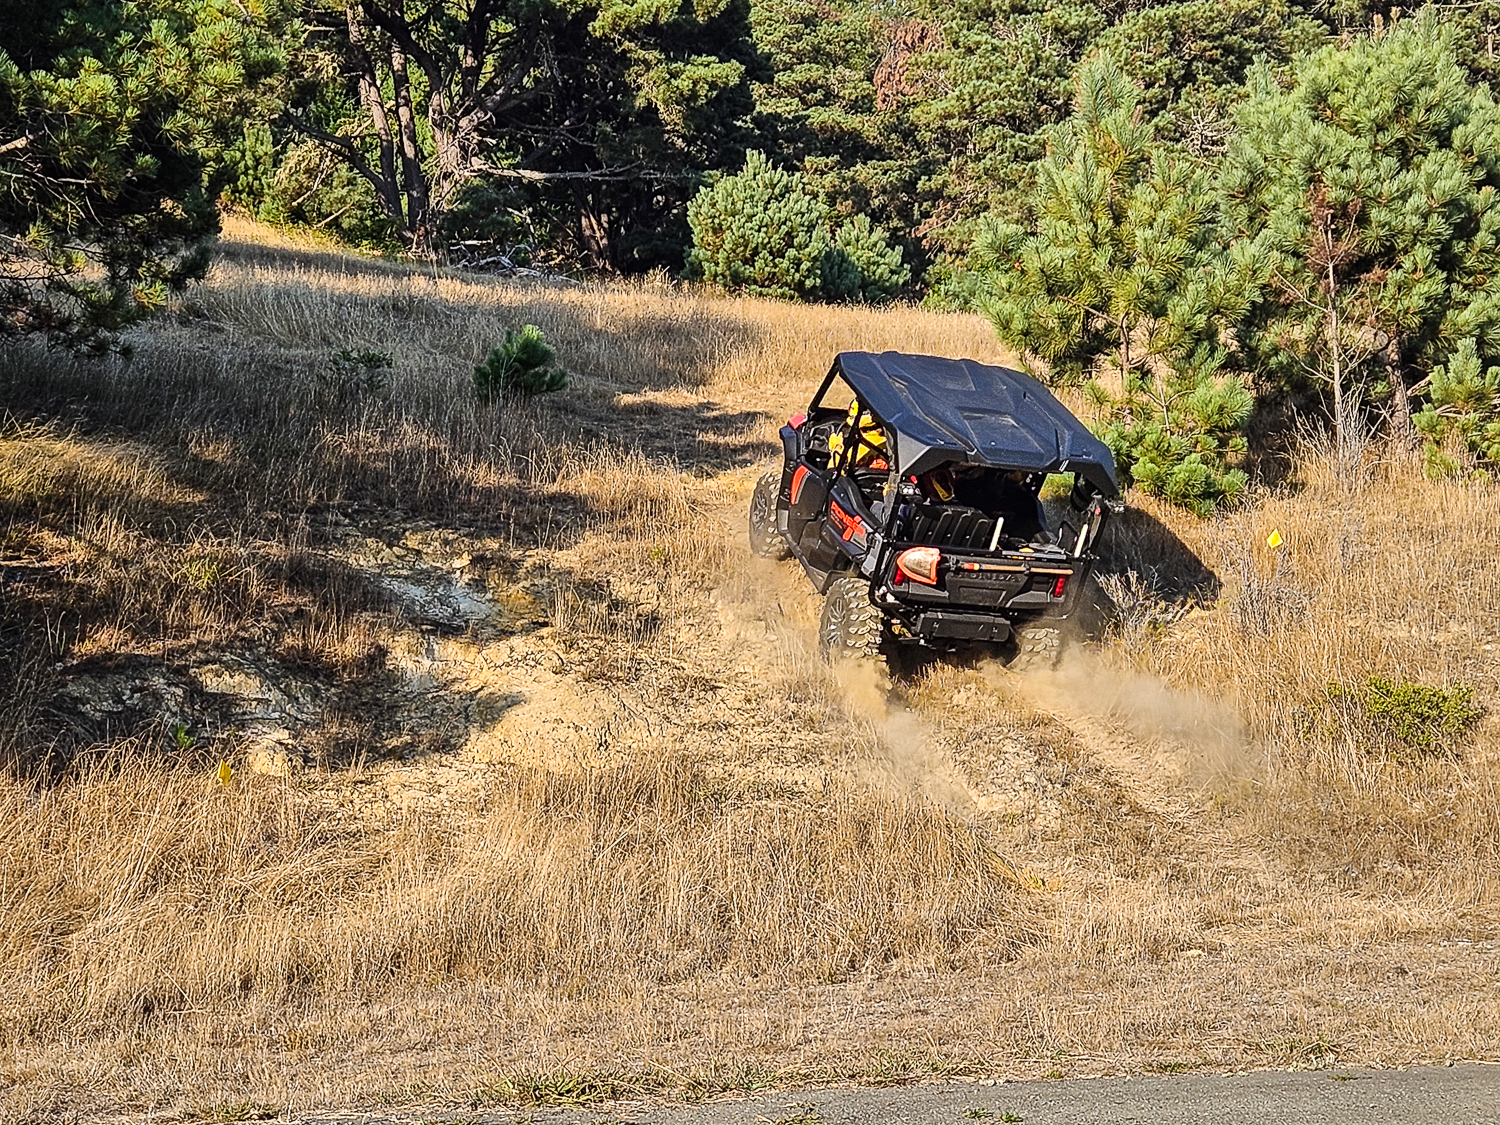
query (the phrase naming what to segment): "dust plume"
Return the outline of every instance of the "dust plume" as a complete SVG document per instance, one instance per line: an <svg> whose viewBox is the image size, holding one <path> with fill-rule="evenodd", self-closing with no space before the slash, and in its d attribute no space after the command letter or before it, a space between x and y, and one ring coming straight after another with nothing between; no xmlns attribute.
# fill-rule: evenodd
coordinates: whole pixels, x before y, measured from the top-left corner
<svg viewBox="0 0 1500 1125"><path fill-rule="evenodd" d="M936 744L930 727L901 701L882 669L872 665L843 662L833 669L846 714L854 725L866 732L870 763L880 768L875 780L914 789L949 811L972 812L981 807L980 801Z"/></svg>
<svg viewBox="0 0 1500 1125"><path fill-rule="evenodd" d="M849 724L840 749L853 759L854 774L870 788L917 791L948 811L970 813L981 804L939 747L929 726L906 705L882 668L845 662L831 667L817 654L815 639L821 600L799 571L773 561L752 556L747 547L736 554L714 596L720 611L720 625L728 642L743 647L754 674L768 673L800 698L825 702Z"/></svg>
<svg viewBox="0 0 1500 1125"><path fill-rule="evenodd" d="M1128 733L1135 744L1124 751L1132 756L1148 758L1156 767L1170 770L1192 785L1204 786L1248 779L1263 766L1263 758L1240 717L1227 702L1210 699L1194 691L1172 688L1155 676L1116 667L1093 650L1075 648L1067 653L1058 668L1017 677L994 666L986 670L986 678L1003 677L1037 708L1078 726L1078 720L1091 721Z"/></svg>

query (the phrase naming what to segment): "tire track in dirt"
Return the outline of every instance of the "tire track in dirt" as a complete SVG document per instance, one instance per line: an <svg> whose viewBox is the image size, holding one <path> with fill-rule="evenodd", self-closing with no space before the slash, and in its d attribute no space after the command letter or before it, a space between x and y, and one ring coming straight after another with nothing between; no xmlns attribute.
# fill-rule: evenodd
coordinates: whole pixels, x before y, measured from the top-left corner
<svg viewBox="0 0 1500 1125"><path fill-rule="evenodd" d="M1260 764L1259 754L1241 721L1230 709L1189 691L1175 690L1154 677L1112 666L1102 655L1088 650L1074 650L1058 669L1014 678L1017 692L1034 708L1066 726L1099 764L1111 771L1122 789L1144 806L1182 827L1201 820L1205 794L1226 784L1231 785L1253 777Z"/></svg>

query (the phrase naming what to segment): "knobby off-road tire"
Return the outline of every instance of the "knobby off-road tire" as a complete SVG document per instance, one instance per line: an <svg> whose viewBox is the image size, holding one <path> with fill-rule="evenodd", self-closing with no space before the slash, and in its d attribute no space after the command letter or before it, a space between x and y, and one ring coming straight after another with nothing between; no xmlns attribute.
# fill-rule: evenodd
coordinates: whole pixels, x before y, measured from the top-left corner
<svg viewBox="0 0 1500 1125"><path fill-rule="evenodd" d="M820 652L831 662L848 661L877 665L882 664L885 625L882 613L870 600L870 582L865 578L854 576L836 579L827 591L821 614L818 637Z"/></svg>
<svg viewBox="0 0 1500 1125"><path fill-rule="evenodd" d="M1010 670L1021 673L1055 669L1059 663L1064 645L1063 630L1053 625L1027 625L1015 629L1016 652L1008 664Z"/></svg>
<svg viewBox="0 0 1500 1125"><path fill-rule="evenodd" d="M749 506L749 547L755 555L773 559L784 559L790 556L790 551L785 541L776 529L776 501L780 483L780 472L771 472L764 475L757 481Z"/></svg>

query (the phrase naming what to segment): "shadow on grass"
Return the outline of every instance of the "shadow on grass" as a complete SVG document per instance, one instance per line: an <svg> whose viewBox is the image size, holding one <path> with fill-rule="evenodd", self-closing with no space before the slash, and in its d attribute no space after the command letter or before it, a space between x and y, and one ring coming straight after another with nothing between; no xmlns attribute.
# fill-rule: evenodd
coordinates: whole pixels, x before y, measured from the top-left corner
<svg viewBox="0 0 1500 1125"><path fill-rule="evenodd" d="M319 291L251 278L243 292L204 290L186 302L188 319L140 333L134 358L81 359L17 342L0 351L0 442L44 429L56 449L82 449L74 472L0 487L0 662L19 690L0 716L0 752L49 761L124 738L145 739L180 757L192 752L177 729L202 711L188 673L205 652L258 653L316 688L332 717L330 762L370 755L395 681L376 640L354 636L359 618L396 613L380 583L331 557L336 513L395 548L408 527L493 536L514 551L569 548L609 513L566 481L579 464L643 455L664 471L705 476L773 454L760 411L726 409L685 392L729 353L757 345L759 328L702 311L642 300L640 310L602 325L598 302L562 299L542 286L509 286L495 306L430 292L402 266L329 253L257 249L242 260L412 283L408 287ZM576 390L530 404L485 409L472 400L459 357L507 319L542 321L561 346L589 363ZM330 356L356 342L395 348L409 334L430 349L446 348L450 331L458 349L366 387L329 383ZM269 317L301 300L315 325L302 340L294 314L278 325ZM86 681L133 699L80 698L69 687ZM150 467L147 473L116 470L121 460ZM238 309L259 325L224 321Z"/></svg>
<svg viewBox="0 0 1500 1125"><path fill-rule="evenodd" d="M1158 597L1170 600L1189 598L1204 601L1215 599L1223 587L1220 578L1173 530L1149 513L1137 508L1128 508L1124 515L1108 522L1097 548L1101 561L1097 573L1101 576L1137 574Z"/></svg>

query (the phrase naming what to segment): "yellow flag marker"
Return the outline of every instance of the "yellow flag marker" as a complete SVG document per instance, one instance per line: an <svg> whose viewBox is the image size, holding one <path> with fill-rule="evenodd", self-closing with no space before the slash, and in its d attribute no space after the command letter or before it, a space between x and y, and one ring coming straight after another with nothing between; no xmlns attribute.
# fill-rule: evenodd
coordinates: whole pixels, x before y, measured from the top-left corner
<svg viewBox="0 0 1500 1125"><path fill-rule="evenodd" d="M1282 537L1278 529L1273 529L1267 540L1267 544L1272 548L1279 548L1284 542Z"/></svg>
<svg viewBox="0 0 1500 1125"><path fill-rule="evenodd" d="M225 761L221 760L216 772L216 776L219 783L224 786L228 785L233 775L233 771L229 764Z"/></svg>

